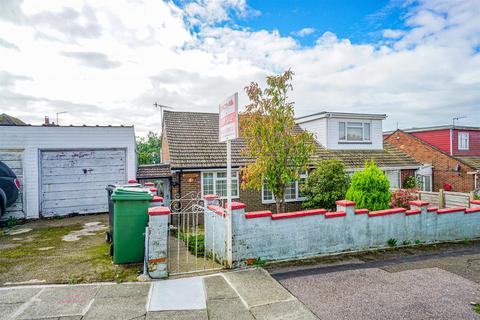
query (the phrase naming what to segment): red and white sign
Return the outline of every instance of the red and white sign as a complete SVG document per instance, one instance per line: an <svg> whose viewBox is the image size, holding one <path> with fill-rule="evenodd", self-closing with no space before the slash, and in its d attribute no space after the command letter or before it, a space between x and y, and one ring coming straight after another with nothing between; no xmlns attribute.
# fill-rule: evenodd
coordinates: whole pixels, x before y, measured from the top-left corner
<svg viewBox="0 0 480 320"><path fill-rule="evenodd" d="M219 105L219 142L224 142L228 140L232 140L238 138L238 93L236 93L229 97L226 101Z"/></svg>

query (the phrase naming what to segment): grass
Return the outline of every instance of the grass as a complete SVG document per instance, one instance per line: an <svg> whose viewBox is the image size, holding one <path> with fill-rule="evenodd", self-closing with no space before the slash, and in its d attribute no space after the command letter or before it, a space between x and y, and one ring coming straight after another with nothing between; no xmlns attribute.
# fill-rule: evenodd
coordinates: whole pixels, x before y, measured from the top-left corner
<svg viewBox="0 0 480 320"><path fill-rule="evenodd" d="M142 268L142 264L122 265L114 265L109 254L109 245L105 241L105 234L103 230L91 235L82 237L77 241L69 242L63 241L62 237L73 231L82 229L85 223L95 221L101 221L104 225L108 225L108 215L97 215L94 216L70 217L62 219L41 220L24 224L21 228L32 228L30 232L17 235L6 235L5 229L0 231L0 284L39 280L46 283L82 283L112 281L116 282L135 281ZM43 248L48 250L38 250Z"/></svg>
<svg viewBox="0 0 480 320"><path fill-rule="evenodd" d="M474 311L479 314L480 314L480 304L475 304L473 307Z"/></svg>

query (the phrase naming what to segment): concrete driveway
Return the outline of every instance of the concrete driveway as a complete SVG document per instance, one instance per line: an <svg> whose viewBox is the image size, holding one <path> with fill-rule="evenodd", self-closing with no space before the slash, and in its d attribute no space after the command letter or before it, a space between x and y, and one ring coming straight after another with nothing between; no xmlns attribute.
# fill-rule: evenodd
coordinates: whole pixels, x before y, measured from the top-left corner
<svg viewBox="0 0 480 320"><path fill-rule="evenodd" d="M321 319L480 319L480 315L473 310L473 303L480 303L480 246L476 243L469 246L436 250L404 256L381 255L374 260L362 259L362 257L351 257L345 261L340 260L334 263L319 263L306 266L292 266L284 265L270 268L271 275Z"/></svg>

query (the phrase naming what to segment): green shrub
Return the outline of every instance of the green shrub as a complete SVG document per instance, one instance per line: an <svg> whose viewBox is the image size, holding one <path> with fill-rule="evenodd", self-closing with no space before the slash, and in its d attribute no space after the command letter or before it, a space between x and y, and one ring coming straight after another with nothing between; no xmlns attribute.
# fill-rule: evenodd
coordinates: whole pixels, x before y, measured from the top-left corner
<svg viewBox="0 0 480 320"><path fill-rule="evenodd" d="M417 186L417 179L413 176L406 176L404 180L403 179L402 187L405 189L415 189Z"/></svg>
<svg viewBox="0 0 480 320"><path fill-rule="evenodd" d="M344 199L350 182L349 176L345 172L343 163L335 158L318 162L315 170L310 173L305 184L301 186L301 192L306 198L302 205L305 209L322 208L334 210L336 206L335 201Z"/></svg>
<svg viewBox="0 0 480 320"><path fill-rule="evenodd" d="M387 242L390 247L395 247L397 244L397 240L393 238L390 238Z"/></svg>
<svg viewBox="0 0 480 320"><path fill-rule="evenodd" d="M390 184L386 176L376 165L373 161L365 163L365 167L363 171L358 171L353 174L351 184L346 194L346 199L351 200L356 202L356 207L361 208L365 208L371 211L387 209L389 208L391 195L390 190Z"/></svg>
<svg viewBox="0 0 480 320"><path fill-rule="evenodd" d="M180 232L180 239L187 245L189 252L193 255L197 254L198 257L203 257L204 253L205 246L204 239L204 234L198 234L196 238L194 233L186 233Z"/></svg>

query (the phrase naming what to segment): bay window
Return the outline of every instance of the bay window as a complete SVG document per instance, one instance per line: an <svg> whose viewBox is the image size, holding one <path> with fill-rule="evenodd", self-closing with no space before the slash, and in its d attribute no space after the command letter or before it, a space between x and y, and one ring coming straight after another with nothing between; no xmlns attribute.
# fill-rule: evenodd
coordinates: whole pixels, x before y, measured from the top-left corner
<svg viewBox="0 0 480 320"><path fill-rule="evenodd" d="M210 172L208 171L206 172L202 172L201 185L202 195L213 194L217 195L221 198L226 198L227 194L227 176L226 171L214 171ZM239 184L238 171L232 171L232 198L239 198Z"/></svg>
<svg viewBox="0 0 480 320"><path fill-rule="evenodd" d="M371 122L339 122L339 142L367 142L371 141Z"/></svg>

